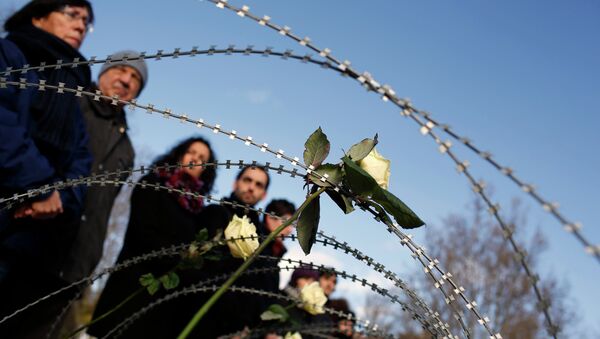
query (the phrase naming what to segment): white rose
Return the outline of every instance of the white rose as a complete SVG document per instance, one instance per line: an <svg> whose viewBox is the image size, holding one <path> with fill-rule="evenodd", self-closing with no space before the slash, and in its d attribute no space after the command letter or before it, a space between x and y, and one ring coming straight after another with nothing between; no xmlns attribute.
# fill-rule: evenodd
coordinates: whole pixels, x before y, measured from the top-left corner
<svg viewBox="0 0 600 339"><path fill-rule="evenodd" d="M284 338L285 339L302 339L302 337L299 332L295 332L292 334L291 332L287 332Z"/></svg>
<svg viewBox="0 0 600 339"><path fill-rule="evenodd" d="M247 259L258 248L259 244L257 237L256 228L245 215L241 218L240 218L234 214L233 218L225 230L224 233L227 240L234 238L246 237L243 239L239 239L231 241L227 241L227 244L233 257ZM248 238L253 236L256 237L252 239Z"/></svg>
<svg viewBox="0 0 600 339"><path fill-rule="evenodd" d="M324 293L318 282L313 282L303 287L300 293L300 297L302 302L302 308L308 312L313 315L322 314L325 312L323 307L327 301L327 298Z"/></svg>
<svg viewBox="0 0 600 339"><path fill-rule="evenodd" d="M188 247L187 258L188 258L192 259L197 257L199 255L198 248L197 244L193 243Z"/></svg>
<svg viewBox="0 0 600 339"><path fill-rule="evenodd" d="M390 160L386 159L373 148L369 154L364 158L358 162L359 166L373 177L381 188L387 189L389 184L390 170Z"/></svg>

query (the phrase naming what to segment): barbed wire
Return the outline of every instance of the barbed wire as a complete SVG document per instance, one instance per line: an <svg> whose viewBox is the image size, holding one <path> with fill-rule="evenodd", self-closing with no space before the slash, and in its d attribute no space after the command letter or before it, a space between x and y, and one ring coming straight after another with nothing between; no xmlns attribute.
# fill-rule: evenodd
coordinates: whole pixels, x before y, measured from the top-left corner
<svg viewBox="0 0 600 339"><path fill-rule="evenodd" d="M416 108L411 104L410 100L398 98L390 85L382 85L368 72L359 73L351 67L351 62L347 60L341 62L333 56L329 48L320 49L314 45L309 37L300 38L292 33L290 27L273 24L270 17L266 15L261 18L249 12L249 7L245 5L239 8L229 5L227 0L207 0L222 9L227 9L234 12L239 16L248 18L285 36L306 47L335 64L337 68L350 77L356 80L366 88L382 95L382 100L391 102L401 109L401 114L416 119L415 114L427 120L426 129L430 130L435 127L439 127L454 139L460 142L503 174L527 193L558 221L562 224L566 231L573 234L582 245L587 253L593 255L600 263L600 245L594 245L583 236L579 230L583 227L581 223L571 222L558 211L559 203L553 203L546 199L536 192L534 186L515 176L513 169L494 160L490 152L484 151L474 145L470 139L454 132L448 124L440 123L432 118L430 113Z"/></svg>
<svg viewBox="0 0 600 339"><path fill-rule="evenodd" d="M16 311L12 314L0 320L0 324L27 309L34 306L38 303L60 293L83 284L87 286L91 285L94 281L109 273L111 274L148 260L160 258L167 256L178 256L191 244L179 244L181 245L167 247L127 260L112 267L106 268L100 272L66 286ZM395 296L391 296L388 292L388 296L394 302L399 303L404 311L411 313L416 320L424 319L429 327L429 317L435 318L432 326L436 329L440 328L449 333L447 329L447 324L445 325L437 318L438 314L434 314L426 304L422 300L420 306L426 310L425 314L421 314L411 307L400 300ZM340 276L371 287L375 291L382 291L387 292L383 290L377 290L377 285L368 283L366 279L357 278L356 275L350 275L343 271L336 271ZM267 236L251 236L247 237L240 237L227 240L209 241L213 243L217 242L243 240L248 239L263 239ZM318 270L324 270L331 271L333 270L322 265L318 266L311 263L305 263ZM399 286L397 283L396 286L400 287L406 292L410 292L409 296L417 295L403 283ZM215 281L227 279L229 275L225 274L220 276L214 277ZM281 261L277 257L260 256L260 258L270 260ZM74 301L78 299L77 294L64 308L66 311ZM58 317L54 323L58 323L64 314L62 312ZM286 237L281 236L280 238L288 238L295 241L296 237L292 236ZM344 247L346 254L350 251L346 243ZM326 246L328 241L316 240ZM284 261L293 262L293 260L283 259ZM322 231L320 236L326 236ZM384 297L386 295L379 293ZM300 259L300 264L303 263Z"/></svg>
<svg viewBox="0 0 600 339"><path fill-rule="evenodd" d="M166 57L175 59L181 56L188 56L221 54L230 55L235 54L273 56L280 56L284 59L296 59L306 63L312 63L337 72L343 75L350 75L354 79L358 81L369 90L381 94L385 101L391 101L402 109L402 115L414 117L411 113L416 113L427 120L427 125L420 130L426 131L436 127L440 128L454 139L462 143L516 184L526 193L533 197L545 210L553 215L564 227L565 231L572 233L583 246L586 252L600 260L600 245L594 245L584 237L580 231L582 227L581 223L570 221L558 211L559 203L551 203L537 192L534 186L515 176L513 169L502 165L493 159L490 153L486 151L482 151L474 145L468 137L462 137L451 129L447 124L439 123L430 117L430 113L414 108L407 99L400 99L395 96L395 92L387 85L382 86L366 71L360 76L351 69L349 61L341 64L337 60L331 59L339 65L337 67L327 61L314 60L311 55L307 54L303 56L295 54L289 49L284 52L273 51L270 46L262 50L255 50L252 45L242 49L230 45L225 49L217 49L215 45L206 50L199 50L195 47L188 51L182 51L179 47L170 52L164 53L164 50L159 50L154 54L147 54L143 52L137 57L126 56L112 59L110 55L105 59L97 60L95 56L87 60L80 60L76 58L71 62L66 62L58 59L56 64L49 65L43 62L38 66L25 65L25 67L15 69L8 67L1 73L7 76L13 73L19 73L24 74L30 71L42 71L48 68L60 69L64 67L76 67L82 65L89 65L122 61L134 61L142 59L150 59L161 60ZM327 48L321 51L315 47L314 51L320 51L320 55L331 58ZM289 31L283 35L293 36ZM0 87L5 80L0 80ZM230 9L235 10L232 6L227 5Z"/></svg>
<svg viewBox="0 0 600 339"><path fill-rule="evenodd" d="M546 310L550 303L546 301L541 297L539 289L535 285L534 287L535 292L539 300L541 308L545 310L544 313L549 314ZM440 146L440 150L443 150L442 153L449 153L448 150L451 145L448 141L441 143L438 137L433 137ZM429 122L426 124L420 123L422 127L421 129L423 134L428 134L432 135L431 128ZM530 281L538 281L537 275L531 273L531 269L525 268L526 273L530 276ZM517 257L523 257L523 251L518 251L518 247L514 241L515 240L511 241L514 250L515 250ZM492 205L490 201L485 197L483 197L484 201L489 205L490 209L497 209L497 204L496 206ZM600 247L593 247L586 247L594 253L596 252L600 252ZM458 161L455 157L451 156L452 159L460 166L464 166L465 162ZM550 318L546 317L548 322L549 328L555 328ZM3 80L0 85L5 84L16 85L16 82L10 82ZM115 97L107 98L109 97L103 97L105 98L113 100L113 104L115 104ZM469 175L465 174L471 182L475 182ZM80 96L81 92L78 91L81 88L79 87L75 93ZM219 132L218 127L213 129L215 133ZM59 93L61 92L60 83L57 90ZM35 84L25 83L25 86L32 85L37 85ZM416 116L412 115L411 116L413 119L418 120ZM513 231L506 228L503 228L504 231ZM45 87L41 85L37 87L41 89ZM261 147L261 151L265 152L265 148ZM519 259L518 259L521 263L523 267L523 261ZM23 86L23 81L18 82ZM63 90L67 90L63 85ZM247 141L249 139L246 139L246 144L248 144ZM504 223L500 220L501 225ZM47 85L45 86L51 87L51 85ZM495 214L496 218L499 215ZM273 150L271 153L275 153ZM282 152L281 150L278 152Z"/></svg>
<svg viewBox="0 0 600 339"><path fill-rule="evenodd" d="M110 55L101 60L94 56L87 60L81 60L75 57L72 62L58 59L55 64L49 64L41 61L40 65L34 66L27 64L20 68L8 67L0 72L4 76L10 76L17 73L22 75L32 71L44 71L48 69L58 70L64 68L75 68L81 66L91 66L95 64L109 64L119 62L130 62L141 60L153 60L157 61L165 59L176 59L183 56L194 57L200 55L253 55L259 55L265 57L275 56L280 57L284 60L291 59L297 60L306 63L311 63L342 74L345 73L326 60L317 60L310 54L301 55L295 54L293 50L289 49L282 52L274 50L273 47L266 47L263 49L256 49L254 45L249 45L244 48L239 48L234 45L230 45L226 48L220 48L215 45L211 45L209 49L199 50L196 45L189 50L181 50L181 48L176 48L171 52L164 52L164 50L158 50L153 54L149 54L145 51L136 56L132 56L126 55L119 58L114 58Z"/></svg>
<svg viewBox="0 0 600 339"><path fill-rule="evenodd" d="M100 174L93 174L87 177L83 177L76 179L70 179L42 186L42 187L30 189L23 193L17 193L10 197L0 198L0 210L8 209L13 207L14 202L22 203L27 199L56 190L60 190L71 187L82 185L90 186L99 183L99 186L114 185L122 185L135 186L131 178L134 174L139 173L143 175L151 172L180 170L186 168L203 167L201 168L216 167L224 167L228 169L236 168L241 169L245 167L260 167L271 173L281 174L285 173L293 177L299 176L303 177L306 174L298 173L297 169L289 170L282 165L274 166L269 162L261 163L255 160L248 162L241 160L236 161L230 160L226 160L223 162L209 162L201 164L169 164L134 167L123 170L119 169L115 171L106 171ZM248 205L239 205L245 209L252 210L252 207ZM211 196L198 195L198 197L203 197L213 201ZM128 180L116 181L111 180L111 178L117 179L128 178ZM271 217L277 217L273 213ZM260 208L255 211L263 210Z"/></svg>
<svg viewBox="0 0 600 339"><path fill-rule="evenodd" d="M312 165L307 167L300 163L298 157L291 158L285 155L283 150L275 151L268 147L268 143L258 144L253 141L252 137L240 138L235 130L228 132L223 130L219 124L213 126L209 124L205 123L203 119L195 120L188 118L185 114L181 115L175 114L169 109L162 110L154 108L152 104L145 106L140 105L134 100L128 102L114 97L108 97L104 95L99 91L95 93L88 92L79 87L75 90L66 87L61 83L57 86L47 84L40 81L40 84L26 82L26 79L20 79L19 83L5 80L4 84L17 85L22 89L28 86L36 87L40 90L44 90L47 88L55 90L60 94L64 94L66 92L73 93L77 96L85 95L89 96L93 96L94 100L100 100L100 98L110 100L113 105L120 103L142 108L146 109L149 113L153 112L160 113L164 118L175 117L181 122L194 123L197 127L211 129L215 133L219 133L227 135L230 139L242 141L249 146L251 145L259 149L263 152L268 152L274 155L279 159L283 158L294 165L305 169L308 174L313 174L319 178L324 182L329 182L337 192L341 187L328 181L327 175L321 176L317 172L313 172L315 168ZM402 240L400 244L409 244L408 248L423 266L427 274L431 276L432 281L436 287L440 284L444 277L449 277L440 269L442 279L438 280L427 267L432 265L436 267L440 263L431 261L428 263L423 262L420 256L424 251L423 247L416 246L413 241L398 229L397 223L389 224L378 217L378 212L374 210L369 206L365 206L351 194L350 196L360 205L362 209L371 213L380 221L387 225L388 229L392 229L394 233ZM489 319L480 314L474 302L470 302L463 293L464 289L458 293L466 303L466 308L473 312L478 319L480 324L486 328L490 336L494 336L499 337L499 334L494 334L488 325ZM438 288L449 305L454 299L453 295L447 295L443 288ZM457 317L457 320L461 321L461 317Z"/></svg>
<svg viewBox="0 0 600 339"><path fill-rule="evenodd" d="M102 277L103 275L112 273L133 265L156 258L160 258L168 256L174 256L179 255L180 251L186 249L190 244L181 244L162 248L124 261L111 267L105 269L100 273L92 275L92 277L85 277L46 295L16 310L12 313L5 316L0 320L0 324L1 324L22 312L54 296L74 287L84 284L91 285L96 280Z"/></svg>
<svg viewBox="0 0 600 339"><path fill-rule="evenodd" d="M429 114L421 114L428 122L423 124L414 113L420 113L408 101L397 98L392 88L388 85L380 86L367 71L361 76L350 67L350 62L346 60L342 63L333 57L330 50L326 48L322 50L311 44L308 36L302 39L292 34L288 26L281 27L271 23L268 15L261 18L255 16L249 12L249 7L236 8L228 4L226 0L208 0L220 8L226 8L237 13L241 17L247 17L257 22L261 25L277 31L282 35L288 37L320 54L320 55L337 64L339 68L371 89L380 93L385 101L393 101L402 111L403 115L408 115L420 125L422 134L430 134L439 146L440 152L448 154L458 166L463 166L462 171L473 186L475 191L481 196L498 222L503 231L505 236L514 252L516 261L522 266L529 278L539 303L539 307L542 311L546 320L548 333L555 338L559 329L552 321L549 310L550 303L544 299L537 285L540 276L533 274L526 261L526 254L516 243L512 235L512 231L505 224L497 212L499 206L493 204L485 194L482 187L476 182L464 166L464 163L459 161L450 150L451 145L449 141L443 142L432 132L432 128L438 124L429 119ZM544 208L552 213L571 230L584 245L587 251L596 256L600 261L600 246L593 247L578 231L571 223L565 223L563 218L556 212L557 206L547 203L535 193L534 198L543 203ZM507 170L492 161L491 163L505 174L512 174L512 170ZM481 156L481 152L473 146L471 149ZM491 155L486 152L485 160L491 159ZM527 191L532 191L531 186L527 185ZM444 130L450 130L448 125ZM362 81L358 78L362 77Z"/></svg>
<svg viewBox="0 0 600 339"><path fill-rule="evenodd" d="M365 255L361 252L348 246L348 244L338 242L332 237L327 237L323 232L322 236L326 238L324 242L324 246L328 245L328 240L335 249L340 248L351 254L359 260L365 261L369 267L373 265L374 269L380 273L386 270L384 266L373 261L373 259ZM172 165L164 164L166 165L145 168L133 169L122 171L107 173L100 175L103 178L112 176L119 177L124 173L131 175L136 172L140 172L158 170L167 170L180 169L186 167L190 167L190 165ZM232 166L241 168L245 166L264 166L271 169L276 169L279 173L283 172L291 174L292 178L299 174L294 171L287 170L281 166L277 167L270 167L268 163L264 165L258 164L255 160L250 163L246 163L241 160ZM218 199L208 198L208 200L212 200L225 205L229 205L233 207L249 209L259 213L265 214L261 209L256 210L246 205L242 205ZM414 292L409 289L406 291L413 301L416 306L426 306L425 311L433 313L433 311L429 308L418 298ZM388 278L394 279L398 287L405 289L406 287L402 281L398 279L391 271L384 272ZM204 167L217 166L224 166L231 168L231 161L228 160L223 163L207 163L199 165L191 165ZM189 195L198 198L203 196L184 191L171 189L174 193L178 193L182 195ZM111 181L101 180L101 185L122 184L126 183L122 181ZM167 186L159 186L158 189L169 190ZM86 180L86 184L94 183L94 181ZM157 189L154 184L147 188L153 188ZM293 236L291 240L296 240ZM463 331L468 330L463 327ZM449 296L445 295L446 299Z"/></svg>
<svg viewBox="0 0 600 339"><path fill-rule="evenodd" d="M392 89L387 85L382 86L370 76L369 72L364 72L362 76L350 76L358 81L369 90L383 95L384 100L390 100L402 109L402 115L407 116L417 113L427 120L426 126L421 126L421 130L424 135L434 127L438 127L473 151L529 194L561 223L566 231L572 233L584 247L587 252L600 260L600 245L594 245L579 232L582 227L581 223L571 222L558 211L558 203L551 203L540 195L531 184L526 184L524 180L518 178L510 167L502 165L493 159L489 152L480 150L469 138L462 137L451 129L447 124L439 123L430 117L430 113L414 108L407 99L398 99ZM170 52L164 53L164 50L159 50L154 54L148 54L142 51L138 57L125 56L121 58L113 58L109 56L104 59L97 60L95 56L87 60L80 60L76 58L71 62L65 62L61 60L57 60L56 64L48 65L43 62L38 66L26 65L22 68L15 69L8 67L1 73L7 76L13 73L25 74L30 71L42 71L48 68L60 69L64 67L77 67L81 65L90 65L103 63L135 61L142 59L150 59L161 60L166 57L175 59L181 56L211 55L218 54L230 55L235 54L272 56L279 56L285 59L295 59L303 62L316 64L344 75L358 75L349 66L349 61L342 64L337 60L332 58L327 48L322 51L308 43L304 46L311 47L321 55L336 63L338 67L326 61L315 60L308 54L303 56L295 54L289 49L284 52L273 51L272 47L268 47L263 50L255 50L251 44L242 50L232 45L225 49L217 49L215 45L206 50L199 50L195 47L188 51L182 51L179 47ZM288 28L286 35L293 37ZM231 6L227 5L229 9L236 10ZM0 87L5 80L0 80ZM380 88L384 89L383 94Z"/></svg>
<svg viewBox="0 0 600 339"><path fill-rule="evenodd" d="M214 133L222 133L228 135L230 139L244 141L245 145L259 147L262 152L268 152L273 154L280 159L282 158L292 163L292 165L305 169L308 174L312 174L324 182L328 182L337 191L341 190L350 196L360 208L373 214L376 220L385 224L389 231L394 234L401 240L401 244L406 246L412 252L412 256L422 265L426 273L431 279L433 284L442 294L446 302L451 307L455 307L452 303L455 299L453 295L447 293L442 287L444 280L451 282L454 289L454 293L460 296L465 303L467 308L478 318L478 322L485 328L492 337L501 338L499 333L494 334L488 324L489 318L481 315L475 302L468 299L464 293L465 289L461 286L454 283L449 272L444 272L440 269L438 260L432 261L427 255L422 256L430 261L428 263L424 262L421 256L424 254L424 248L416 245L412 239L412 236L408 236L398 229L398 223L390 223L380 218L378 211L374 210L371 206L367 206L352 194L338 185L329 181L326 173L323 177L318 172L313 172L314 168L312 165L308 167L299 162L297 157L291 158L282 154L285 152L281 149L276 152L270 148L266 143L259 145L254 142L250 136L244 139L237 136L235 131L229 134L221 129L219 125L213 126L205 123L202 119L198 121L198 127L202 127L212 129ZM146 110L162 113L165 117L174 116L178 117L183 122L196 122L184 115L179 116L168 109L164 110L158 110L149 104ZM440 279L436 278L431 270L434 266L441 276ZM463 322L459 312L455 311L455 317L459 322ZM92 93L81 91L81 93L78 88L77 92L87 95L93 95ZM67 88L62 86L63 91L57 91L57 93L64 93ZM124 183L117 180L111 181L116 184ZM108 98L98 93L96 100L100 97ZM187 192L177 191L181 194L191 194ZM48 88L58 89L58 86L52 86ZM77 180L73 180L70 184L76 184ZM177 190L166 188L170 192ZM114 104L120 99L113 99ZM28 84L37 87L39 84ZM126 182L129 186L133 182ZM465 329L467 325L461 324Z"/></svg>
<svg viewBox="0 0 600 339"><path fill-rule="evenodd" d="M374 292L388 299L393 303L398 303L401 307L403 311L407 311L413 315L413 319L416 317L422 317L424 320L414 319L421 323L424 327L427 326L432 326L436 330L440 330L445 333L451 338L458 338L458 336L453 336L449 330L449 325L444 324L436 315L432 325L430 322L430 315L435 315L427 312L424 314L420 314L414 309L398 299L398 296L390 294L388 290L379 286L375 283L370 282L364 278L360 278L355 274L350 275L345 271L340 271L334 268L327 267L322 264L315 264L312 262L288 258L285 259L272 256L260 256L261 258L291 264L297 264L294 266L284 266L288 271L299 267L303 267L322 272L332 272L336 274L336 276L349 280L354 283L358 283L364 287L368 287ZM427 329L431 334L435 334L429 329Z"/></svg>
<svg viewBox="0 0 600 339"><path fill-rule="evenodd" d="M108 337L114 334L115 338L121 335L125 329L151 309L171 300L191 293L208 292L214 292L221 287L216 285L208 286L205 285L219 281L211 278L170 293L152 302L122 321L104 336L104 338ZM283 300L295 303L300 302L297 299L268 291L233 285L229 287L228 292L236 292L254 294L271 298ZM380 332L377 325L370 325L370 321L364 320L351 314L335 310L327 307L323 307L324 311L329 314L336 315L341 318L351 320L367 328L376 333ZM301 266L288 266L284 267L277 267L252 269L251 273L276 271L281 270L293 270ZM224 275L218 278L226 279L229 275ZM429 331L429 326L423 328ZM308 262L304 264L310 265ZM378 292L375 288L374 292ZM326 270L331 271L331 269Z"/></svg>
<svg viewBox="0 0 600 339"><path fill-rule="evenodd" d="M337 323L331 322L317 322L305 325L288 326L290 325L273 326L266 328L252 328L247 331L244 330L218 337L218 339L237 338L241 336L244 338L263 338L265 334L274 333L296 333L294 332L311 334L318 333L341 333ZM362 333L362 331L353 329L351 333ZM325 338L336 338L328 336Z"/></svg>

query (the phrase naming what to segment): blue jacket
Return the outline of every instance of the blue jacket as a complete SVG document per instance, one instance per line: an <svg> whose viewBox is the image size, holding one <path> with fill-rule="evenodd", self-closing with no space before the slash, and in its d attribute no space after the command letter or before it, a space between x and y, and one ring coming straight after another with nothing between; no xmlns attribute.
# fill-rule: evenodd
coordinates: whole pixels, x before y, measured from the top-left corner
<svg viewBox="0 0 600 339"><path fill-rule="evenodd" d="M83 117L78 106L70 104L78 99L71 94L64 94L60 96L51 89L41 93L35 86L22 89L8 84L5 88L0 88L0 197L4 198L52 183L89 176L92 159L87 147L88 138ZM54 268L60 265L64 255L62 248L68 247L76 231L83 204L85 186L62 189L60 195L65 212L54 218L46 220L36 220L29 218L15 220L12 216L13 211L0 206L0 265L7 260L15 263L24 260L33 259L49 270L58 273ZM53 103L55 108L61 109L62 99L72 127L69 131L69 144L63 148L51 146L38 138L40 124L34 114L44 113L43 107L48 107L40 103L49 98L57 101ZM26 64L37 65L28 60L16 44L6 39L0 39L0 76L9 81L19 81L23 78L30 83L38 83L40 78L46 79L46 74L32 71L26 73L16 72L9 74L4 72L9 66L13 69L21 68ZM56 131L60 131L63 126L56 125ZM46 196L39 196L33 199L42 199Z"/></svg>
<svg viewBox="0 0 600 339"><path fill-rule="evenodd" d="M0 89L0 191L3 197L66 179L75 179L80 176L89 176L92 158L87 148L88 138L81 112L71 115L76 120L77 132L75 151L65 163L64 168L57 170L53 165L56 161L51 154L44 153L39 149L33 136L33 129L35 124L29 111L30 105L37 92L36 88L19 89L15 86L10 85ZM22 68L27 62L20 50L11 42L5 39L0 39L0 74L9 81L17 81L21 78L25 78L27 82L38 83L38 78L35 72L19 73L12 73L8 76L3 72L7 67ZM61 192L61 196L64 207L78 214L80 214L85 187L75 187Z"/></svg>

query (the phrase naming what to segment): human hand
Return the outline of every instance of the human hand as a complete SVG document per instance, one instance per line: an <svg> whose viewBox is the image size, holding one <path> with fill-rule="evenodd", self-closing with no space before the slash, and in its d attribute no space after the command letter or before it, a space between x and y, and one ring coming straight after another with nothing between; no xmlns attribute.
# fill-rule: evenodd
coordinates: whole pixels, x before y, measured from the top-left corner
<svg viewBox="0 0 600 339"><path fill-rule="evenodd" d="M59 214L63 212L62 202L58 191L54 191L49 197L43 200L34 202L20 207L15 211L14 216L16 218L21 218L25 217L30 216L34 219L48 219L56 217Z"/></svg>

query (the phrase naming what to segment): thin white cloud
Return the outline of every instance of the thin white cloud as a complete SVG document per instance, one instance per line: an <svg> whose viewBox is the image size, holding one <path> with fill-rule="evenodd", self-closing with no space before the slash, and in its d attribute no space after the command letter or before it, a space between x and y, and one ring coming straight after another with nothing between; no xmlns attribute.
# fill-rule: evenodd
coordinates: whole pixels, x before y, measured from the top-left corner
<svg viewBox="0 0 600 339"><path fill-rule="evenodd" d="M263 104L267 102L272 96L272 92L269 90L259 89L255 89L257 90L250 90L244 93L245 98L253 104Z"/></svg>

